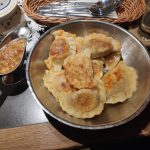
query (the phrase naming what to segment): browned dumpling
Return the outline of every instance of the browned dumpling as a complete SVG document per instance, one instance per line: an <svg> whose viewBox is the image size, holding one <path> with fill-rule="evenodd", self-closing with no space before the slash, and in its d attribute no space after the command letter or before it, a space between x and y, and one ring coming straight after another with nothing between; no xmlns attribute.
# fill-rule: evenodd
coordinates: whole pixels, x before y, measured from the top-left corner
<svg viewBox="0 0 150 150"><path fill-rule="evenodd" d="M93 33L83 37L78 37L74 34L67 32L63 30L58 30L53 33L55 39L51 45L49 57L44 61L46 65L49 70L46 70L45 74L43 78L44 82L44 86L51 92L62 109L64 111L70 115L77 118L91 118L102 113L105 103L114 104L119 102L123 102L129 98L133 95L137 88L137 74L135 69L129 66L122 61L121 60L121 43L117 40L107 35L100 33Z"/></svg>
<svg viewBox="0 0 150 150"><path fill-rule="evenodd" d="M43 78L44 82L44 86L53 94L53 96L57 97L56 98L58 102L60 98L64 93L68 93L76 90L72 87L70 85L67 81L65 76L64 71L55 72L46 70L45 74Z"/></svg>
<svg viewBox="0 0 150 150"><path fill-rule="evenodd" d="M80 53L79 54L68 56L64 61L63 67L64 67L66 78L68 80L69 84L73 86L73 87L78 89L87 88L92 88L94 87L93 78L93 72L92 63L91 59L84 55L85 54Z"/></svg>
<svg viewBox="0 0 150 150"><path fill-rule="evenodd" d="M75 41L76 43L76 49L77 53L79 53L84 50L83 48L85 41L84 37L76 37Z"/></svg>
<svg viewBox="0 0 150 150"><path fill-rule="evenodd" d="M57 38L61 37L65 39L68 45L68 46L69 50L68 48L69 55L75 54L76 52L76 34L74 34L67 32L63 30L56 30L58 31L53 32L54 37Z"/></svg>
<svg viewBox="0 0 150 150"><path fill-rule="evenodd" d="M68 44L65 39L66 38L61 37L57 37L53 42L50 48L50 52L49 56L52 56L50 57L58 59L61 58L65 58L68 54L69 48Z"/></svg>
<svg viewBox="0 0 150 150"><path fill-rule="evenodd" d="M59 29L61 30L57 30L53 32L53 34L56 38L58 36L65 37L71 37L75 38L76 36L76 34L73 34L69 32L63 31L65 30Z"/></svg>
<svg viewBox="0 0 150 150"><path fill-rule="evenodd" d="M85 40L86 40L85 43L85 47L90 49L92 53L92 58L96 58L104 56L112 52L113 51L113 47L111 43L111 40L106 36L102 34L101 35L97 34L93 34L95 33L88 35Z"/></svg>
<svg viewBox="0 0 150 150"><path fill-rule="evenodd" d="M101 79L101 78L103 75L103 65L104 63L102 61L98 60L92 60L92 65L94 74L94 78Z"/></svg>
<svg viewBox="0 0 150 150"><path fill-rule="evenodd" d="M114 104L115 103L122 102L126 100L132 96L135 91L137 87L137 75L135 69L126 65L122 60L116 67L109 71L104 75L102 80L103 80L105 88L106 88L106 96L107 100L106 103Z"/></svg>
<svg viewBox="0 0 150 150"><path fill-rule="evenodd" d="M64 31L65 30L57 30L59 31L55 31L53 34L55 38L55 39L52 44L50 48L49 57L44 61L46 65L49 70L57 71L61 71L62 70L62 66L65 58L68 56L76 53L76 48L75 39L76 35L74 34L69 33Z"/></svg>
<svg viewBox="0 0 150 150"><path fill-rule="evenodd" d="M48 59L47 59L44 61L48 69L52 71L61 71L62 70L62 66L64 61L63 57L62 59L56 59L50 56L49 55Z"/></svg>
<svg viewBox="0 0 150 150"><path fill-rule="evenodd" d="M94 116L99 114L103 111L104 107L104 103L106 102L106 98L105 89L103 85L102 81L98 81L100 82L99 85L98 89L81 89L77 91L71 93L65 94L63 96L59 101L60 105L64 111L68 113L68 114L77 118L90 118L94 117Z"/></svg>
<svg viewBox="0 0 150 150"><path fill-rule="evenodd" d="M119 41L114 39L111 37L107 36L104 34L99 34L93 33L86 36L87 37L81 38L81 37L76 40L77 48L77 52L86 51L86 49L90 49L91 51L91 55L92 53L91 57L94 58L98 58L104 56L105 56L111 53L111 52L118 51L121 49L121 45Z"/></svg>

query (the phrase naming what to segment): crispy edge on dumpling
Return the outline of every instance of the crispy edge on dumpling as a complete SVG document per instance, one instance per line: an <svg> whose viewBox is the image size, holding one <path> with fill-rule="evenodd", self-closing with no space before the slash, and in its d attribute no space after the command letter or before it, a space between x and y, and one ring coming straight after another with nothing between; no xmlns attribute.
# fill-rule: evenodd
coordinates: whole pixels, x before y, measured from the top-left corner
<svg viewBox="0 0 150 150"><path fill-rule="evenodd" d="M50 57L58 59L67 57L69 49L68 43L66 41L64 37L56 37L54 41L53 41L51 46L50 49L49 55Z"/></svg>
<svg viewBox="0 0 150 150"><path fill-rule="evenodd" d="M92 88L96 85L95 84L93 80L93 72L92 63L91 59L84 55L85 54L80 53L79 54L68 56L64 61L63 67L64 67L66 78L70 84L71 85L75 88L79 89L88 88Z"/></svg>
<svg viewBox="0 0 150 150"><path fill-rule="evenodd" d="M75 42L76 40L76 49L77 53L80 53L83 49L84 44L85 40L84 37L76 37Z"/></svg>
<svg viewBox="0 0 150 150"><path fill-rule="evenodd" d="M83 49L87 49L87 48L91 50L92 56L92 58L96 58L100 57L105 56L113 51L113 48L110 38L103 34L99 34L93 33L91 34L90 34L85 37L85 41L84 44Z"/></svg>
<svg viewBox="0 0 150 150"><path fill-rule="evenodd" d="M137 88L137 74L135 69L127 65L122 61L116 66L116 67L109 71L103 76L102 80L103 80L106 91L107 102L105 103L113 104L127 100L127 99L132 97L134 91L135 92Z"/></svg>
<svg viewBox="0 0 150 150"><path fill-rule="evenodd" d="M66 40L64 39L66 38L60 37L56 37L56 38L53 42L50 48L49 57L45 60L44 61L46 65L49 70L58 71L62 70L62 67L64 59L68 56L69 52L68 51L69 47Z"/></svg>
<svg viewBox="0 0 150 150"><path fill-rule="evenodd" d="M83 48L84 44L84 40L85 42L84 37L78 37L75 39L76 43L76 53L81 53L85 55L90 58L91 58L91 50L88 48Z"/></svg>
<svg viewBox="0 0 150 150"><path fill-rule="evenodd" d="M109 38L111 38L111 42L113 46L113 52L117 52L121 50L122 46L120 41L111 37Z"/></svg>
<svg viewBox="0 0 150 150"><path fill-rule="evenodd" d="M94 78L101 79L101 78L103 75L103 63L104 65L103 61L97 60L92 60L92 65L94 74Z"/></svg>
<svg viewBox="0 0 150 150"><path fill-rule="evenodd" d="M56 38L58 36L69 37L67 36L71 37L74 37L75 39L76 35L77 34L73 34L60 29L61 30L57 30L53 32L53 34Z"/></svg>
<svg viewBox="0 0 150 150"><path fill-rule="evenodd" d="M115 52L120 50L121 49L121 45L120 41L113 38L104 34L100 33L92 33L84 37L78 37L76 38L77 52L78 53L87 49L90 49L92 54L92 58L97 58L105 56L111 53L111 52Z"/></svg>
<svg viewBox="0 0 150 150"><path fill-rule="evenodd" d="M72 87L70 85L67 81L65 77L64 71L56 72L51 71L47 70L45 72L44 78L43 76L44 85L53 95L56 99L56 101L59 101L60 97L65 93L73 92L75 89Z"/></svg>
<svg viewBox="0 0 150 150"><path fill-rule="evenodd" d="M76 37L76 34L74 34L67 32L63 30L58 30L54 32L53 33L53 34L55 38L62 37L65 39L68 44L68 49L69 55L76 54L76 39L75 41Z"/></svg>
<svg viewBox="0 0 150 150"><path fill-rule="evenodd" d="M62 70L62 66L64 61L64 59L55 59L49 56L45 61L44 59L44 62L49 70L54 71L54 72L57 71L61 71Z"/></svg>
<svg viewBox="0 0 150 150"><path fill-rule="evenodd" d="M104 103L106 102L106 98L105 89L103 85L102 81L99 81L99 90L93 89L82 89L73 93L71 93L64 95L64 97L59 101L60 103L61 108L70 115L75 117L78 118L91 118L95 116L96 115L98 115L103 111L104 107Z"/></svg>

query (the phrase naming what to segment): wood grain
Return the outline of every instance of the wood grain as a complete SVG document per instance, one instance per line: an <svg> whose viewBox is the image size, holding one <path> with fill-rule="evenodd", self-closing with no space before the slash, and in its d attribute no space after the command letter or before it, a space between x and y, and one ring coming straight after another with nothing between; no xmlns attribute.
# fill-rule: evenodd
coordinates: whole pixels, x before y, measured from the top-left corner
<svg viewBox="0 0 150 150"><path fill-rule="evenodd" d="M7 129L0 129L0 150L40 150L44 150L49 149L47 150L63 149L70 148L81 147L81 145L80 144L70 140L57 131L50 123L44 123L42 124L30 125L26 126L13 128Z"/></svg>
<svg viewBox="0 0 150 150"><path fill-rule="evenodd" d="M149 124L142 130L140 134L143 136L150 136L150 121Z"/></svg>

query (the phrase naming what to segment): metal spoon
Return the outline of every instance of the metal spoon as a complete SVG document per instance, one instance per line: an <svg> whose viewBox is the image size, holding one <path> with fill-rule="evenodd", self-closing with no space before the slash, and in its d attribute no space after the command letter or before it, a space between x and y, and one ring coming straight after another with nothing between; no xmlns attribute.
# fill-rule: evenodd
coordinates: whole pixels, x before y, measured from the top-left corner
<svg viewBox="0 0 150 150"><path fill-rule="evenodd" d="M16 39L20 38L24 38L26 41L27 43L27 39L31 36L31 32L29 28L25 27L21 27L21 28L14 30L7 34L1 42L0 45L0 50L1 52L1 48L10 42ZM0 74L0 76L3 76L11 73L15 71L20 67L23 62L25 54L26 49L25 47L23 54L22 53L22 58L20 60L19 64L17 64L17 66L13 69L15 70L10 70L10 72L8 72L5 74Z"/></svg>

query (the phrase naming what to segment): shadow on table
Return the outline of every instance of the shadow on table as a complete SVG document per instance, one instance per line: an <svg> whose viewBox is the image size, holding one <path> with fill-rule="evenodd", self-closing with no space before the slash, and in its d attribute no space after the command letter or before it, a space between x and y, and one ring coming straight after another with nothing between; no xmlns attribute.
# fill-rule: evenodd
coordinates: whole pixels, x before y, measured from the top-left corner
<svg viewBox="0 0 150 150"><path fill-rule="evenodd" d="M147 125L150 120L150 103L145 110L137 117L131 121L123 125L120 125L120 126L107 129L98 130L92 131L94 130L87 130L79 129L72 127L66 125L59 122L51 117L46 113L45 114L50 123L61 133L65 136L77 142L87 146L100 146L106 148L106 147L110 148L109 147L113 148L114 145L115 150L118 146L120 148L121 144L123 147L121 148L125 148L125 149L129 147L134 146L134 148L140 148L141 144L143 147L143 143L145 146L149 141L150 143L150 138L142 137L140 134L141 130Z"/></svg>

